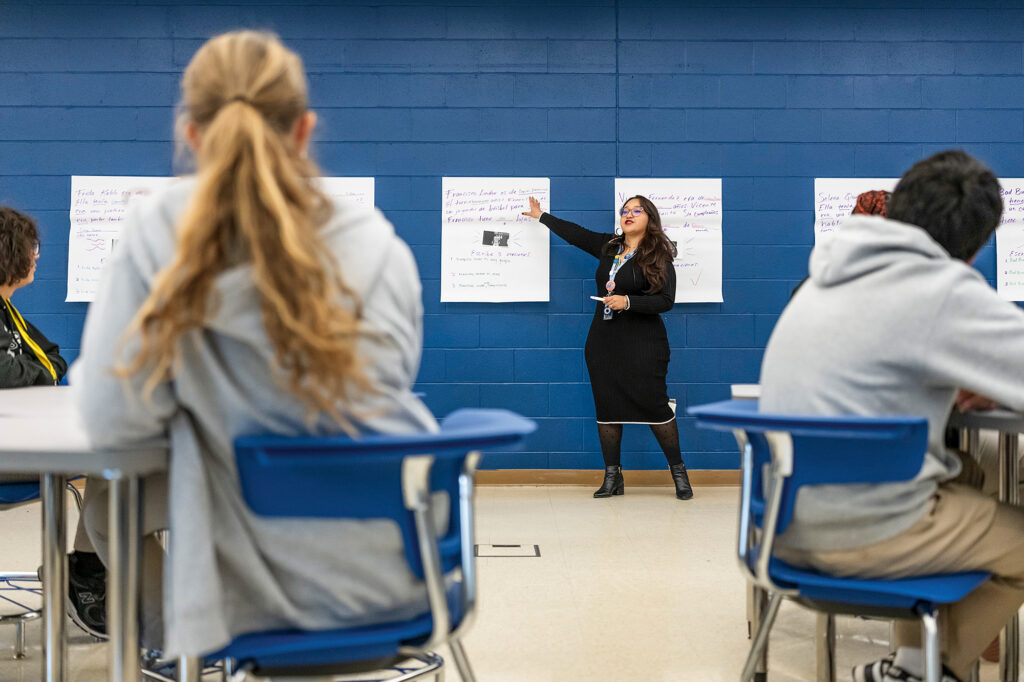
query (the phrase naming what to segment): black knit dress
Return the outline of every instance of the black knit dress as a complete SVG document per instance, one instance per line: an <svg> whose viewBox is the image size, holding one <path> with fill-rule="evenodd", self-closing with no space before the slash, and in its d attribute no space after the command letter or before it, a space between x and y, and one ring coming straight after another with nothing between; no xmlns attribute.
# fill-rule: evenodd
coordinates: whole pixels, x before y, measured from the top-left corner
<svg viewBox="0 0 1024 682"><path fill-rule="evenodd" d="M661 291L645 294L649 285L640 268L630 259L616 272L614 293L629 296L630 310L616 311L611 320L603 320L603 304L595 301L595 312L585 346L585 354L599 423L630 423L657 424L671 421L675 415L668 402L666 378L670 353L666 330L659 314L670 310L674 303L676 282L675 269L670 261L666 263L666 281ZM575 224L544 213L539 220L562 239L599 259L595 279L597 287L596 295L603 296L614 256L603 254L603 247L616 235L593 232Z"/></svg>

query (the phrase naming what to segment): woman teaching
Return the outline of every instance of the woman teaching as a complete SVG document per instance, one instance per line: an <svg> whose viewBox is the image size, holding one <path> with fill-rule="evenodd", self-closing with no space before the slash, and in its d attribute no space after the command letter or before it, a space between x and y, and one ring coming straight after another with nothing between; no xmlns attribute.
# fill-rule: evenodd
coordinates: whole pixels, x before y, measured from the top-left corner
<svg viewBox="0 0 1024 682"><path fill-rule="evenodd" d="M522 214L538 219L555 234L599 260L595 277L598 299L585 346L585 355L595 403L598 432L605 466L604 481L593 497L603 498L624 494L620 457L623 424L648 424L666 456L678 499L692 499L693 493L681 455L675 414L667 396L666 377L670 353L667 334L659 313L669 311L674 304L676 280L673 262L675 248L665 235L657 209L646 197L634 196L620 208L621 235L594 232L541 211L539 202L531 196L530 210Z"/></svg>

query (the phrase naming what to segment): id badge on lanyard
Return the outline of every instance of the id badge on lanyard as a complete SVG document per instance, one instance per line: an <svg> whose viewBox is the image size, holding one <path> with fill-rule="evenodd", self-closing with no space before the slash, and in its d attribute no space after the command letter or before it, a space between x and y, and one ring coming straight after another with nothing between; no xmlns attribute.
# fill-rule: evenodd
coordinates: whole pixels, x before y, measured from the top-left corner
<svg viewBox="0 0 1024 682"><path fill-rule="evenodd" d="M634 251L624 256L621 253L616 255L610 270L609 278L606 284L606 296L611 296L616 288L615 277L621 266L631 258L635 252ZM609 320L613 319L613 311L610 306L605 305L603 312L603 320Z"/></svg>
<svg viewBox="0 0 1024 682"><path fill-rule="evenodd" d="M603 312L603 320L611 320L613 316L613 311L609 305L605 305ZM611 296L615 288L615 284L614 279L610 279L606 284L606 288L607 294L605 295Z"/></svg>

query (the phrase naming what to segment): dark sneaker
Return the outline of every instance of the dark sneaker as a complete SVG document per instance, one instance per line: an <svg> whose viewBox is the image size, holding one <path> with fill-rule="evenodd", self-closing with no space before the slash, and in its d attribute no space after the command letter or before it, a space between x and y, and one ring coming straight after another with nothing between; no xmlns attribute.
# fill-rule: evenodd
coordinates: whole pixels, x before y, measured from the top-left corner
<svg viewBox="0 0 1024 682"><path fill-rule="evenodd" d="M87 570L78 552L68 554L68 613L72 620L83 630L95 638L107 640L106 617L106 571Z"/></svg>

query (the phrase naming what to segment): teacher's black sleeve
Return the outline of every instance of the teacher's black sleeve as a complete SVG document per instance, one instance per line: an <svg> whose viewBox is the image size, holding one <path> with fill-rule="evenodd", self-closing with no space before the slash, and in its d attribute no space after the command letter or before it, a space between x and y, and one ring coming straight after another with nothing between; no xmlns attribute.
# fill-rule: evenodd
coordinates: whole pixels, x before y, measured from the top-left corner
<svg viewBox="0 0 1024 682"><path fill-rule="evenodd" d="M588 230L574 223L557 218L547 213L543 213L539 220L553 232L571 245L575 246L597 258L601 259L603 246L612 238L614 234L599 233Z"/></svg>
<svg viewBox="0 0 1024 682"><path fill-rule="evenodd" d="M673 306L675 301L676 279L675 267L670 260L666 269L666 281L661 290L648 295L628 295L630 306L627 312L643 314L658 314L670 310Z"/></svg>

